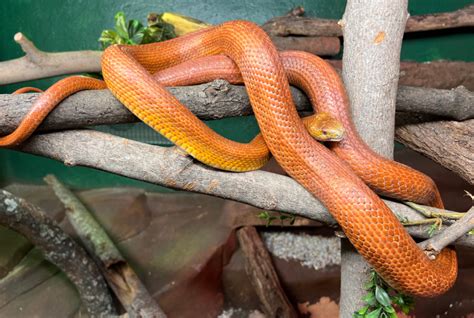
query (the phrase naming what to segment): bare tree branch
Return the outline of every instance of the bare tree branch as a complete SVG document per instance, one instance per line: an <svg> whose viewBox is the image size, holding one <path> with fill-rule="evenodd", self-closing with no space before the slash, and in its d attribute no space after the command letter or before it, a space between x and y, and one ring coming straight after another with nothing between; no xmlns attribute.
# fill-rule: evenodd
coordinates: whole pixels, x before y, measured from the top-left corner
<svg viewBox="0 0 474 318"><path fill-rule="evenodd" d="M413 149L423 154L456 173L468 182L474 185L474 120L472 119L463 122L447 121L432 122L409 124L404 125L396 129L396 140Z"/></svg>
<svg viewBox="0 0 474 318"><path fill-rule="evenodd" d="M332 226L336 226L335 221L318 200L297 183L289 177L263 171L256 171L241 173L233 173L221 171L204 166L174 147L167 148L154 146L130 140L91 130L79 130L44 134L32 137L22 146L18 150L58 160L69 166L81 165L172 188L212 195L249 204L265 210L271 210L285 212L308 218ZM403 204L385 200L386 204L401 218L405 220L419 220L424 218L417 212ZM422 238L428 238L427 226L415 226L407 228L410 234ZM461 238L455 243L467 247L474 247L474 237Z"/></svg>
<svg viewBox="0 0 474 318"><path fill-rule="evenodd" d="M459 121L474 118L474 93L469 91L462 86L449 90L439 89L404 86L399 86L397 98L396 110L402 112L419 113L439 116L454 119Z"/></svg>
<svg viewBox="0 0 474 318"><path fill-rule="evenodd" d="M74 94L61 103L46 119L40 127L40 131L77 128L94 125L123 123L137 121L136 117L132 114L106 90L99 91L85 91ZM244 86L230 85L227 81L217 80L207 84L184 87L173 87L168 89L175 96L195 114L202 119L215 119L252 114L252 109ZM474 118L474 94L462 88L451 90L430 89L410 87L400 87L397 96L397 109L404 112L416 112L450 117L459 120ZM6 134L13 131L31 107L38 94L24 94L20 95L0 94L0 134ZM306 96L298 89L292 87L292 92L298 111L311 111L311 106Z"/></svg>
<svg viewBox="0 0 474 318"><path fill-rule="evenodd" d="M336 20L315 18L313 17L302 17L298 15L285 15L287 16L278 17L271 19L262 26L269 35L280 36L342 36L343 34L341 27L340 22ZM413 16L408 19L404 31L404 33L445 29L463 27L470 27L474 26L474 4L461 9L451 12Z"/></svg>
<svg viewBox="0 0 474 318"><path fill-rule="evenodd" d="M21 47L26 55L20 58L4 62L0 62L0 85L25 81L35 79L44 78L58 75L85 72L95 72L100 69L100 57L103 52L97 51L79 51L55 53L49 53L41 51L22 33L15 34L14 39Z"/></svg>
<svg viewBox="0 0 474 318"><path fill-rule="evenodd" d="M342 28L344 39L343 68L342 75L351 106L352 116L355 125L362 139L377 153L389 159L393 158L396 101L400 62L400 54L404 28L408 15L407 11L408 1L386 1L348 0L343 17L339 23ZM364 306L363 297L366 293L364 281L368 280L369 266L350 244L341 244L341 282L340 317L350 317L355 311Z"/></svg>
<svg viewBox="0 0 474 318"><path fill-rule="evenodd" d="M308 52L316 55L323 56L331 56L335 55L339 53L341 48L340 39L337 37L298 37L290 36L286 37L276 36L270 36L277 49L282 51L289 50L296 50Z"/></svg>
<svg viewBox="0 0 474 318"><path fill-rule="evenodd" d="M474 207L471 207L470 209L463 217L447 228L445 228L442 232L431 238L420 243L420 247L424 249L427 252L428 256L434 259L441 251L442 249L451 244L458 239L463 236L474 228Z"/></svg>
<svg viewBox="0 0 474 318"><path fill-rule="evenodd" d="M114 306L106 284L99 270L96 265L89 257L82 247L81 247L65 233L54 221L49 218L38 208L4 190L0 190L0 223L18 232L23 235L39 248L43 253L46 259L60 268L75 285L79 293L81 299L89 314L94 317L101 317L104 315L111 315L115 314Z"/></svg>
<svg viewBox="0 0 474 318"><path fill-rule="evenodd" d="M52 175L45 176L45 182L50 185L58 198L66 206L66 216L88 251L96 260L110 286L130 317L142 317L165 318L166 316L162 310L149 293L134 271L120 253L108 235L80 200L55 177Z"/></svg>
<svg viewBox="0 0 474 318"><path fill-rule="evenodd" d="M33 59L41 62L40 66L29 61L27 56L15 60L0 62L0 85L56 75L86 72L101 72L100 61L102 51L76 51L57 53L47 53L39 51L35 48L37 53L33 53ZM400 85L406 85L448 89L463 85L469 90L474 90L474 63L458 61L434 61L429 63L401 62ZM299 49L323 55L339 51L340 40L331 37L321 41L318 37L299 37L291 37L286 40L276 37L276 42L280 43L280 50ZM22 34L20 43L24 43L26 51L33 51L27 47L34 47L33 43L29 45L27 40ZM335 67L341 70L342 66L341 60L327 60ZM46 55L48 64L43 61Z"/></svg>
<svg viewBox="0 0 474 318"><path fill-rule="evenodd" d="M474 27L474 5L470 5L461 9L451 12L413 16L410 17L407 21L405 32L412 32L436 30L453 28L464 27Z"/></svg>

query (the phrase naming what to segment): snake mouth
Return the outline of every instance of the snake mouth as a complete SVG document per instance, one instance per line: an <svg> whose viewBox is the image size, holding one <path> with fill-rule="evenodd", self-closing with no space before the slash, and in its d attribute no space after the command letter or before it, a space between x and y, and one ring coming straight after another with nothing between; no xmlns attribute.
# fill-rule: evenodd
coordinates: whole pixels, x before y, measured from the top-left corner
<svg viewBox="0 0 474 318"><path fill-rule="evenodd" d="M324 141L331 142L338 142L344 139L344 135L339 135L341 136L330 137L326 140Z"/></svg>
<svg viewBox="0 0 474 318"><path fill-rule="evenodd" d="M323 129L318 135L318 140L324 142L337 142L341 141L344 137L345 136L345 132L343 128L341 127L336 128L338 129L333 130L329 130Z"/></svg>

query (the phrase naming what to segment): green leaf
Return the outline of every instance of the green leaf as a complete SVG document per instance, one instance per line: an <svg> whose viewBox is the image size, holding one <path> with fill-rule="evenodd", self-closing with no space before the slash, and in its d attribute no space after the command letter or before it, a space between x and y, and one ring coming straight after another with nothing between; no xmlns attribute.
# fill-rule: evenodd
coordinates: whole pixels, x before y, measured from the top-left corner
<svg viewBox="0 0 474 318"><path fill-rule="evenodd" d="M270 215L269 214L267 211L262 211L262 212L258 214L258 218L263 219L268 219Z"/></svg>
<svg viewBox="0 0 474 318"><path fill-rule="evenodd" d="M397 316L396 312L392 313L389 313L389 318L398 318L398 314Z"/></svg>
<svg viewBox="0 0 474 318"><path fill-rule="evenodd" d="M128 30L126 22L126 18L124 12L117 12L115 16L115 29L119 36L124 39L128 39Z"/></svg>
<svg viewBox="0 0 474 318"><path fill-rule="evenodd" d="M404 307L401 308L404 313L405 313L405 309L407 314L415 307L415 300L412 296L404 295L402 293L402 297L405 304Z"/></svg>
<svg viewBox="0 0 474 318"><path fill-rule="evenodd" d="M365 315L365 318L378 318L380 315L382 311L382 307L379 308Z"/></svg>
<svg viewBox="0 0 474 318"><path fill-rule="evenodd" d="M367 305L363 307L356 312L357 314L362 316L365 315L368 310L370 306L368 305Z"/></svg>
<svg viewBox="0 0 474 318"><path fill-rule="evenodd" d="M266 225L267 227L272 224L270 223L274 220L278 218L277 217L270 215L270 213L266 211L262 211L261 213L256 216L259 217L259 218L267 221Z"/></svg>
<svg viewBox="0 0 474 318"><path fill-rule="evenodd" d="M128 39L129 37L131 43L129 44L141 44L144 36L145 29L142 24L137 20L130 20L128 26Z"/></svg>
<svg viewBox="0 0 474 318"><path fill-rule="evenodd" d="M370 279L364 286L365 289L367 290L372 289L375 285L375 283L373 279Z"/></svg>
<svg viewBox="0 0 474 318"><path fill-rule="evenodd" d="M108 29L110 30L105 30L102 32L100 37L98 41L100 42L103 48L104 48L112 44L115 44L117 40L115 39L119 38L119 37L115 31Z"/></svg>
<svg viewBox="0 0 474 318"><path fill-rule="evenodd" d="M384 289L379 286L376 286L375 291L375 297L379 303L385 307L391 306L391 303L390 298L388 294Z"/></svg>
<svg viewBox="0 0 474 318"><path fill-rule="evenodd" d="M391 306L386 306L385 308L384 306L384 311L387 313L395 313L395 309Z"/></svg>
<svg viewBox="0 0 474 318"><path fill-rule="evenodd" d="M401 305L400 308L404 314L408 314L412 308L410 307L412 306L406 305Z"/></svg>
<svg viewBox="0 0 474 318"><path fill-rule="evenodd" d="M373 291L371 291L364 296L362 300L369 305L374 306L376 304L375 299L375 295Z"/></svg>

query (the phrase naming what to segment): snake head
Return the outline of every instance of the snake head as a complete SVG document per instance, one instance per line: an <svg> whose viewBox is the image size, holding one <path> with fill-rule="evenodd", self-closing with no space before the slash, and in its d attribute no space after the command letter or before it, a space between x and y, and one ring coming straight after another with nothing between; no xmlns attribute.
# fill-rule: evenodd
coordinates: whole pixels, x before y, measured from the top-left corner
<svg viewBox="0 0 474 318"><path fill-rule="evenodd" d="M328 113L323 112L321 113L317 113L311 116L303 118L303 122L306 128L312 137L319 141L338 141L342 140L344 136L345 130L341 122Z"/></svg>

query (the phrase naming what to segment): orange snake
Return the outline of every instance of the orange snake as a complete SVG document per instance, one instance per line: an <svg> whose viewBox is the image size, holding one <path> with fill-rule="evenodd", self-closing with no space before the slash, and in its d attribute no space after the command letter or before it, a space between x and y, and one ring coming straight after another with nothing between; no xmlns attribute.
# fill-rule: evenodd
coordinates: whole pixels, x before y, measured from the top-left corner
<svg viewBox="0 0 474 318"><path fill-rule="evenodd" d="M27 138L56 103L78 90L109 88L118 99L139 118L203 163L216 167L235 171L256 169L262 165L261 154L250 146L231 141L217 134L200 121L161 85L179 85L204 82L218 77L227 79L235 83L244 82L265 143L282 168L324 204L340 225L351 242L359 252L392 287L409 294L430 297L443 293L453 285L457 275L457 261L454 249L444 249L435 260L430 260L419 248L387 206L368 186L383 195L439 207L443 206L438 190L430 178L408 167L377 155L361 140L350 118L349 104L342 81L332 67L316 56L301 52L277 52L267 35L254 23L243 21L232 21L164 42L139 46L110 46L102 56L102 70L106 85L101 81L89 78L75 77L60 81L42 95L19 126L23 127L0 139L0 145L13 145ZM343 140L329 145L330 150L314 140L306 131L293 104L288 81L304 90L317 110L330 113L343 124L346 134Z"/></svg>

